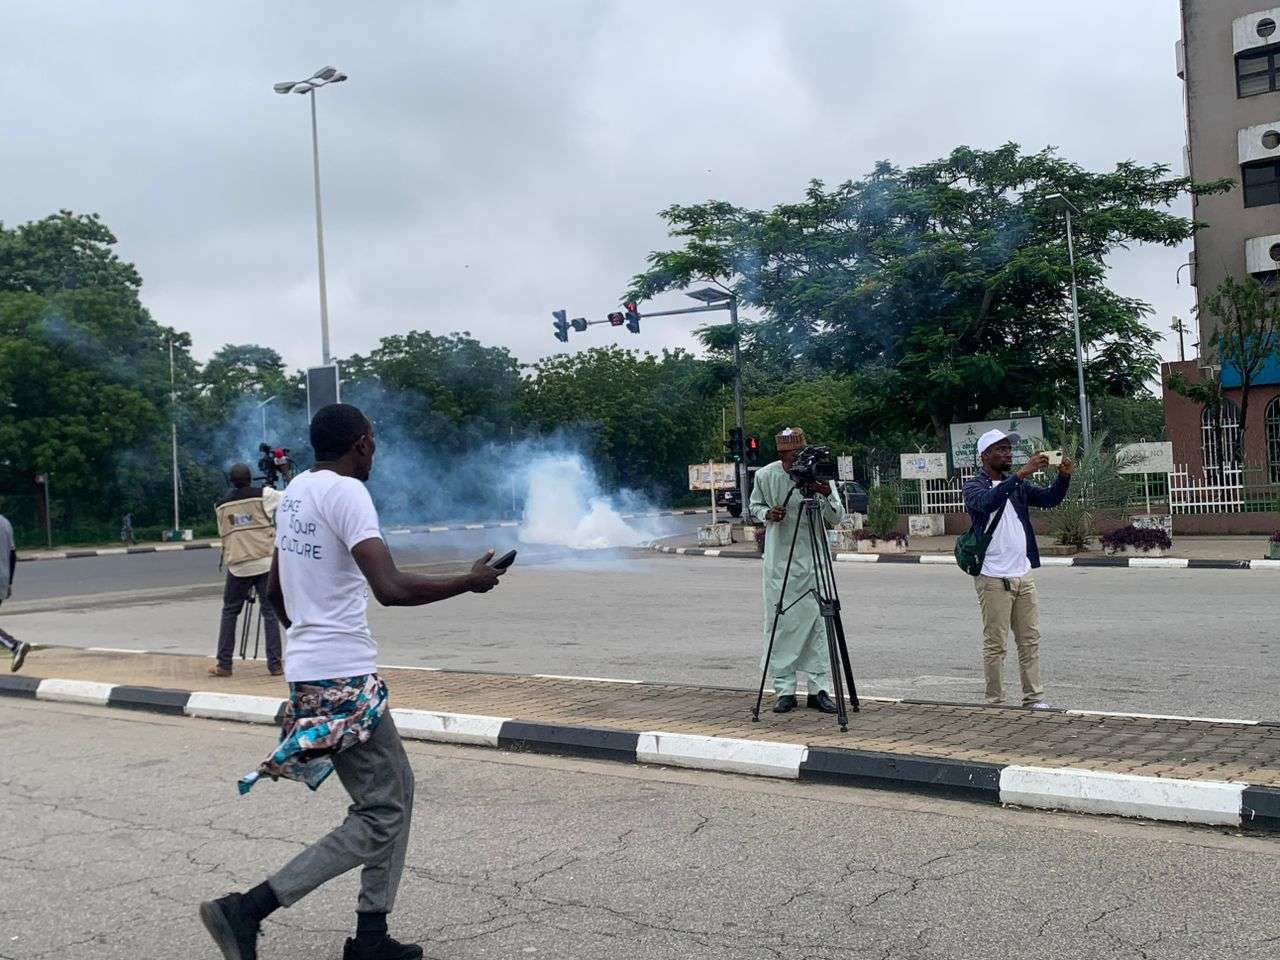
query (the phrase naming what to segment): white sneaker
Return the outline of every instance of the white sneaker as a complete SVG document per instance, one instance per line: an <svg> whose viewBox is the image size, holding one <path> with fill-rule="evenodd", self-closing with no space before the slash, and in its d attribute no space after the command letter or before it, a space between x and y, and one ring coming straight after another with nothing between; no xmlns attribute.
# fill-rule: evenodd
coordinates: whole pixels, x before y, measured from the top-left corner
<svg viewBox="0 0 1280 960"><path fill-rule="evenodd" d="M1028 705L1028 708L1034 710L1047 710L1052 709L1051 705L1044 701L1038 701Z"/></svg>
<svg viewBox="0 0 1280 960"><path fill-rule="evenodd" d="M29 643L21 641L12 653L10 670L13 672L20 670L31 648Z"/></svg>

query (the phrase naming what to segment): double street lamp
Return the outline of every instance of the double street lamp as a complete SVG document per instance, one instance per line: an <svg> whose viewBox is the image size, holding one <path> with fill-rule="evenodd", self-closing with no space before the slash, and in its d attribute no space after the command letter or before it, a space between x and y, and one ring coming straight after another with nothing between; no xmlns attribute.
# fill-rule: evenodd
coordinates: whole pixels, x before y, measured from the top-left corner
<svg viewBox="0 0 1280 960"><path fill-rule="evenodd" d="M318 146L315 91L323 86L348 80L347 75L331 66L326 66L305 80L280 82L272 88L279 94L309 94L312 133L315 210L321 320L322 355L324 365L328 366L331 362L325 267Z"/></svg>
<svg viewBox="0 0 1280 960"><path fill-rule="evenodd" d="M1051 205L1065 212L1067 238L1071 275L1071 301L1078 382L1078 400L1084 450L1088 452L1092 448L1091 428L1084 372L1084 362L1079 311L1076 268L1073 233L1073 215L1080 216L1080 211L1064 194L1058 193L1045 198Z"/></svg>

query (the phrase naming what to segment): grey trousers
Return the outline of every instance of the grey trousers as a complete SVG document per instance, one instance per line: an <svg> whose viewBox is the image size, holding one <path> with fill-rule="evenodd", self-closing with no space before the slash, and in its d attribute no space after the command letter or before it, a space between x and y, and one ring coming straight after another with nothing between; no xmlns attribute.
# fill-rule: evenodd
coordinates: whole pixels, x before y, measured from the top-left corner
<svg viewBox="0 0 1280 960"><path fill-rule="evenodd" d="M410 830L414 789L413 773L389 709L368 741L340 752L333 757L336 774L352 799L346 819L335 830L302 852L268 880L282 906L290 906L320 885L358 866L363 866L357 912L391 913L402 873Z"/></svg>

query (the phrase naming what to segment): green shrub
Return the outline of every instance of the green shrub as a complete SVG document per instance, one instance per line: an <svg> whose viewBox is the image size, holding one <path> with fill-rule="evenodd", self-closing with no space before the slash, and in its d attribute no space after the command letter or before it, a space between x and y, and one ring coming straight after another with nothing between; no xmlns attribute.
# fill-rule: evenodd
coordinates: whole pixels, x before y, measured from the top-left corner
<svg viewBox="0 0 1280 960"><path fill-rule="evenodd" d="M867 527L878 537L887 538L896 528L899 516L899 496L896 487L890 484L882 484L870 490Z"/></svg>

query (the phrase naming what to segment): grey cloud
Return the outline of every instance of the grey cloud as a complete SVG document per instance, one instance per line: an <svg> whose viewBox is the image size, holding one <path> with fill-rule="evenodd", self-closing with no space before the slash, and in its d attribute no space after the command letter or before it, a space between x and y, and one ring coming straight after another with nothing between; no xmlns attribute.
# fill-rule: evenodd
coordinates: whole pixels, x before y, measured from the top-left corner
<svg viewBox="0 0 1280 960"><path fill-rule="evenodd" d="M1181 165L1181 91L1171 65L1177 12L1167 0L1085 1L1069 5L990 0L765 3L607 0L276 4L48 3L10 0L0 50L7 203L0 214L10 224L66 206L102 212L145 277L144 298L160 321L189 329L202 356L226 342L257 341L280 349L292 365L314 362L318 353L308 119L304 97L276 97L269 86L334 62L352 79L319 95L326 232L336 352L368 351L380 336L420 327L438 333L466 329L531 361L552 351L549 310L599 316L609 309L648 251L666 243L657 212L667 204L719 197L754 206L797 197L811 175L835 181L860 175L881 157L905 164L929 160L959 143L1057 145L1071 158L1098 167L1126 158ZM1186 251L1142 250L1116 260L1116 286L1155 303L1160 327L1191 300L1172 278ZM598 327L570 342L573 349L612 341L644 348L691 344L691 323L653 321L637 337Z"/></svg>

